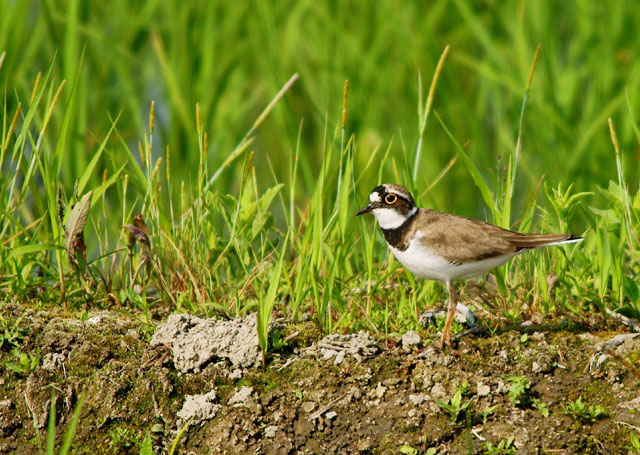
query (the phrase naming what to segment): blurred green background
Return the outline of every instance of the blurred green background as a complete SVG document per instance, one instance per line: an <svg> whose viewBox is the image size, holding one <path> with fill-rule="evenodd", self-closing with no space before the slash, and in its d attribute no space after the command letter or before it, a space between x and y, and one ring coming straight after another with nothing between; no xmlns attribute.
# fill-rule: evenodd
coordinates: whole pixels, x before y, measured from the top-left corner
<svg viewBox="0 0 640 455"><path fill-rule="evenodd" d="M606 118L613 117L623 151L628 181L638 182L638 142L629 118L638 109L640 3L635 1L421 1L263 1L257 2L158 0L134 1L32 1L0 0L0 50L7 53L0 75L0 87L9 117L20 100L26 107L38 72L46 72L51 64L54 81L67 80L60 107L55 110L46 140L53 144L65 140L62 180L70 190L120 112L116 127L121 139L113 136L100 166L111 171L121 164L122 142L135 152L146 130L150 103L155 100L154 156L163 156L168 145L172 152L172 177L189 185L196 177L199 158L195 106L198 102L209 143L209 168L217 169L276 92L293 73L299 73L300 78L261 127L252 145L261 186L273 185L268 156L280 181L287 182L287 162L296 144L301 120L300 177L296 197L301 203L314 190L325 145L339 136L344 80L350 80L347 132L357 140L356 174L376 147L392 150L382 180L394 179L393 167L412 163L418 139L419 73L425 98L438 59L447 43L452 46L436 91L433 108L460 144L468 143L466 151L491 183L498 180L507 155L514 150L526 81L537 44L542 46L522 130L523 144L515 198L515 212L529 199L543 174L551 185L574 183L576 191L591 191L617 176ZM485 205L460 160L422 203L472 216L483 216ZM455 154L455 147L433 114L425 132L424 153L414 188L426 188ZM237 190L241 165L224 172L215 189L226 192ZM374 168L358 190L362 199L377 182ZM94 173L95 184L102 178L102 168ZM69 129L61 129L66 112Z"/></svg>

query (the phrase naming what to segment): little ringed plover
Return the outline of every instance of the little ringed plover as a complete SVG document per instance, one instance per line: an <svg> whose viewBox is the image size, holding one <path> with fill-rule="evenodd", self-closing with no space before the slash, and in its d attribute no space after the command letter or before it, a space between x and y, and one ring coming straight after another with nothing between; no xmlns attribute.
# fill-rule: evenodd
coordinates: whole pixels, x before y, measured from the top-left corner
<svg viewBox="0 0 640 455"><path fill-rule="evenodd" d="M393 254L404 267L417 276L446 283L449 294L449 305L446 321L441 337L442 348L448 340L458 299L452 282L484 274L501 265L520 253L541 247L579 242L584 239L568 234L528 234L511 231L474 219L417 207L410 192L402 186L394 184L382 184L373 189L369 197L370 203L355 215L373 213Z"/></svg>

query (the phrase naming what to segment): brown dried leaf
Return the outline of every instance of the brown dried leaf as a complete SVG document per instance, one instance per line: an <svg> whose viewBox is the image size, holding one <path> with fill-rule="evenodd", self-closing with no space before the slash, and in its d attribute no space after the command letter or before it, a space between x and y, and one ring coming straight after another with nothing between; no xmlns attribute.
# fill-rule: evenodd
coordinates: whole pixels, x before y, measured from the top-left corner
<svg viewBox="0 0 640 455"><path fill-rule="evenodd" d="M84 255L86 249L84 241L83 232L91 206L92 190L82 197L72 208L67 220L65 227L66 235L66 250L69 261L75 269L76 263L75 258L77 254Z"/></svg>

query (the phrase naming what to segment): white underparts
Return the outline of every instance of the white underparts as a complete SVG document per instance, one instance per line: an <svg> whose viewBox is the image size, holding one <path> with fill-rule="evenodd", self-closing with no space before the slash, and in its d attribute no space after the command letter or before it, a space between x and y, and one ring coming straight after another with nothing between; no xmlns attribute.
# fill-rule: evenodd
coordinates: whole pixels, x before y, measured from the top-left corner
<svg viewBox="0 0 640 455"><path fill-rule="evenodd" d="M400 213L396 210L391 208L377 208L372 210L373 215L375 216L379 224L382 229L394 229L399 227L408 219L410 215L405 215Z"/></svg>
<svg viewBox="0 0 640 455"><path fill-rule="evenodd" d="M503 264L518 253L508 254L462 264L454 264L442 257L438 255L430 248L422 244L419 233L411 242L406 250L402 251L389 245L390 249L399 262L411 272L419 277L446 282L482 275Z"/></svg>

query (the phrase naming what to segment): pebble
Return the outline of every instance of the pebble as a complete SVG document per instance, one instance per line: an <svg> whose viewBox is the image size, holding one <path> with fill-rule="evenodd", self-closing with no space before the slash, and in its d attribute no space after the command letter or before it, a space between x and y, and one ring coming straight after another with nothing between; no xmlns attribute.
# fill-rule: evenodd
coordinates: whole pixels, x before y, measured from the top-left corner
<svg viewBox="0 0 640 455"><path fill-rule="evenodd" d="M490 387L487 385L481 382L477 382L477 395L480 397L484 397L489 395L490 393Z"/></svg>
<svg viewBox="0 0 640 455"><path fill-rule="evenodd" d="M264 428L264 436L267 438L274 438L278 430L278 426L274 425L271 425Z"/></svg>
<svg viewBox="0 0 640 455"><path fill-rule="evenodd" d="M401 341L402 346L407 347L418 345L421 341L421 339L420 335L416 332L412 330L407 332L402 336Z"/></svg>
<svg viewBox="0 0 640 455"><path fill-rule="evenodd" d="M425 402L430 400L430 396L425 393L420 393L418 394L410 394L409 397L409 401L415 406L419 406L423 404Z"/></svg>
<svg viewBox="0 0 640 455"><path fill-rule="evenodd" d="M315 403L310 401L307 401L302 403L302 408L306 413L310 413L315 409L316 405Z"/></svg>
<svg viewBox="0 0 640 455"><path fill-rule="evenodd" d="M446 397L447 393L444 387L440 384L436 384L432 387L431 391L431 395L435 398L437 399L441 399Z"/></svg>
<svg viewBox="0 0 640 455"><path fill-rule="evenodd" d="M249 403L252 399L252 395L254 390L252 387L243 386L240 390L235 393L229 400L227 405L237 407L243 406L249 408Z"/></svg>
<svg viewBox="0 0 640 455"><path fill-rule="evenodd" d="M376 389L375 390L375 396L378 398L383 398L385 394L388 389L380 383L378 383L378 385Z"/></svg>
<svg viewBox="0 0 640 455"><path fill-rule="evenodd" d="M508 387L503 381L498 381L498 383L496 391L499 394L503 394L508 393L509 389L509 385Z"/></svg>

